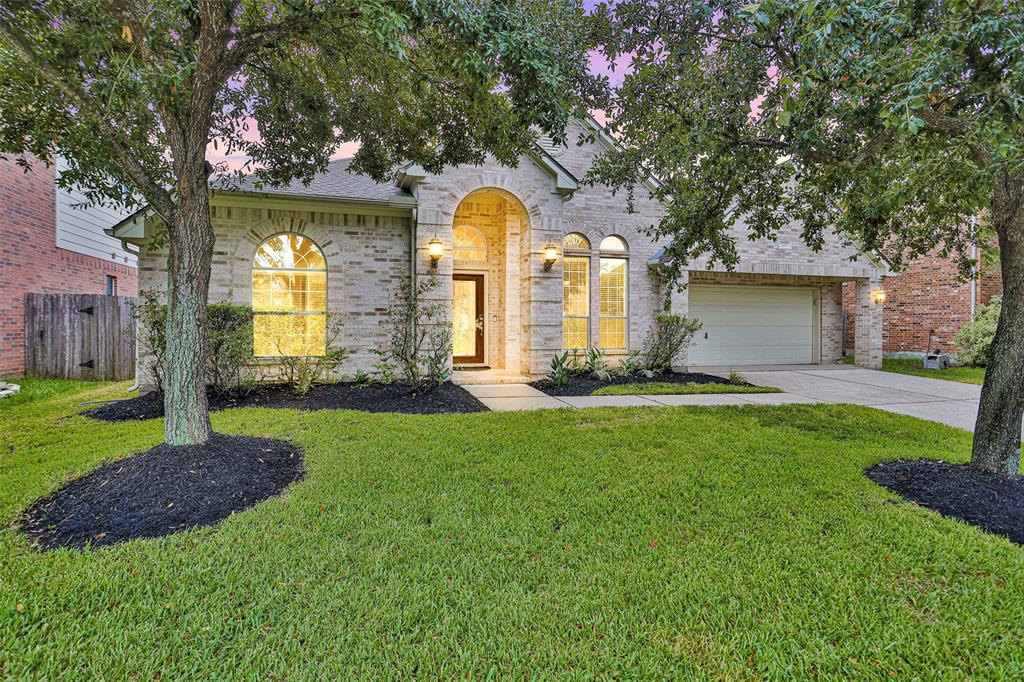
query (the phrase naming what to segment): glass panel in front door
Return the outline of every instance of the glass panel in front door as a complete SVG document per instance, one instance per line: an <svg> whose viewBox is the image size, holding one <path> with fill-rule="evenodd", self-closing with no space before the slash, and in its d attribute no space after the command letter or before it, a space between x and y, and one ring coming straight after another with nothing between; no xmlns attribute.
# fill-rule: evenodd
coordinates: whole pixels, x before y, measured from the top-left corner
<svg viewBox="0 0 1024 682"><path fill-rule="evenodd" d="M454 280L453 285L453 316L454 320L453 353L454 357L471 357L477 354L477 327L478 323L476 319L477 303L477 283L472 280Z"/></svg>

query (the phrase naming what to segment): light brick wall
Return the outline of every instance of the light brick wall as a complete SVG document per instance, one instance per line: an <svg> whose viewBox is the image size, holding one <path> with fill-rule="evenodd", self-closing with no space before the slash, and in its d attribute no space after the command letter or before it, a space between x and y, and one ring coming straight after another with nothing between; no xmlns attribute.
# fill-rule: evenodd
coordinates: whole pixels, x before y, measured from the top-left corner
<svg viewBox="0 0 1024 682"><path fill-rule="evenodd" d="M47 168L42 162L35 162L28 174L11 160L0 159L0 294L0 377L21 377L25 370L25 300L28 293L72 293L105 294L107 275L117 277L117 295L134 296L136 291L136 268L56 247L56 189L54 167Z"/></svg>
<svg viewBox="0 0 1024 682"><path fill-rule="evenodd" d="M387 295L409 272L410 218L349 212L298 211L215 205L210 210L216 238L208 301L251 305L252 260L260 244L273 235L284 232L296 232L307 236L323 250L328 266L328 310L343 320L342 335L337 344L352 353L341 370L346 375L360 370L369 371L376 358L371 351L379 347L384 331L380 327L391 298ZM140 259L140 288L165 294L167 249L146 249ZM150 359L140 356L139 372L140 384L149 387L153 382L144 370Z"/></svg>

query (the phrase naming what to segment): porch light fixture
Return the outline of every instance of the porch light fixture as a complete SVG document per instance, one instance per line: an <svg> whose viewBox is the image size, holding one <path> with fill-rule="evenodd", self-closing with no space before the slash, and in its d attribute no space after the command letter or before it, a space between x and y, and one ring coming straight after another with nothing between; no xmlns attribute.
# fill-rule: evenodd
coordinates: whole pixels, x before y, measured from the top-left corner
<svg viewBox="0 0 1024 682"><path fill-rule="evenodd" d="M886 291L883 289L876 289L871 291L871 300L876 304L883 304L886 299Z"/></svg>
<svg viewBox="0 0 1024 682"><path fill-rule="evenodd" d="M552 244L549 244L544 247L544 271L550 271L553 266L558 260L558 249L556 245Z"/></svg>
<svg viewBox="0 0 1024 682"><path fill-rule="evenodd" d="M444 246L441 240L435 236L427 245L428 255L431 261L431 265L432 269L437 269L438 263L443 256L444 252Z"/></svg>

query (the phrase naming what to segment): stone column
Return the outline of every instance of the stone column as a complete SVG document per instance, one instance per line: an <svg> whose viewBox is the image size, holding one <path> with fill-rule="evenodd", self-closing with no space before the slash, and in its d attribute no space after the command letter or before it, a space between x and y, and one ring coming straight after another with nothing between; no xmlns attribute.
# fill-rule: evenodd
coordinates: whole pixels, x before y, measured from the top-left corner
<svg viewBox="0 0 1024 682"><path fill-rule="evenodd" d="M883 303L872 300L872 292L883 289L884 279L879 275L874 275L870 278L856 281L856 301L857 307L855 329L855 365L866 368L877 369L882 368L883 352Z"/></svg>
<svg viewBox="0 0 1024 682"><path fill-rule="evenodd" d="M420 191L420 206L417 211L417 220L415 228L414 259L417 285L433 277L437 277L437 285L425 298L426 303L441 303L444 313L436 324L452 326L452 320L453 226L453 214L441 208L440 197L435 196L436 190L424 185ZM443 242L444 254L436 268L432 267L428 252L428 244L436 237Z"/></svg>
<svg viewBox="0 0 1024 682"><path fill-rule="evenodd" d="M549 210L536 217L532 216L528 227L522 234L522 252L520 256L523 297L521 311L524 330L523 336L524 354L522 369L524 374L539 375L547 373L552 357L561 352L562 342L563 276L562 258L548 271L544 270L543 255L544 247L550 243L557 244L561 252L562 230L560 212Z"/></svg>

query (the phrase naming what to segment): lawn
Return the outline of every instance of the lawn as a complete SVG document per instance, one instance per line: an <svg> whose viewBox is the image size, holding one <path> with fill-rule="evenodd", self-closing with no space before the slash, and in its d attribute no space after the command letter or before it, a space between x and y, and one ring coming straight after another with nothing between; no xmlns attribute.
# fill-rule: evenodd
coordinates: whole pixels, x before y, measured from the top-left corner
<svg viewBox="0 0 1024 682"><path fill-rule="evenodd" d="M712 679L799 677L924 678L1015 678L1024 672L1024 553L1011 542L896 500L861 474L866 465L893 457L966 459L970 434L907 417L850 406L601 409L427 416L247 409L214 413L213 424L222 433L289 438L306 451L307 477L284 495L209 528L82 553L67 549L42 554L31 549L12 525L31 501L106 460L151 447L161 441L160 421L102 424L73 415L78 401L113 397L126 389L124 384L44 397L0 412L0 679L147 679L553 678Z"/></svg>
<svg viewBox="0 0 1024 682"><path fill-rule="evenodd" d="M19 393L0 399L0 409L8 408L44 398L82 391L89 388L93 388L104 385L102 383L77 380L38 378L19 378L17 379L2 379L4 381L16 384L20 387Z"/></svg>
<svg viewBox="0 0 1024 682"><path fill-rule="evenodd" d="M985 367L952 367L942 370L927 370L923 368L923 360L917 359L908 359L886 358L883 362L883 371L891 372L909 375L926 377L979 385L984 383ZM846 364L852 364L852 358L845 358Z"/></svg>
<svg viewBox="0 0 1024 682"><path fill-rule="evenodd" d="M703 394L770 393L776 393L781 392L778 388L743 385L715 383L694 383L651 382L647 383L617 384L604 387L593 391L591 395L680 395Z"/></svg>

